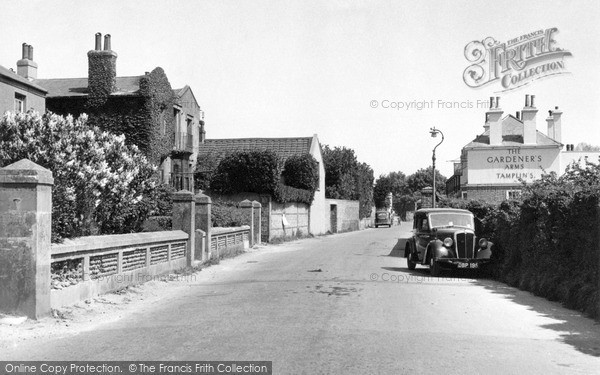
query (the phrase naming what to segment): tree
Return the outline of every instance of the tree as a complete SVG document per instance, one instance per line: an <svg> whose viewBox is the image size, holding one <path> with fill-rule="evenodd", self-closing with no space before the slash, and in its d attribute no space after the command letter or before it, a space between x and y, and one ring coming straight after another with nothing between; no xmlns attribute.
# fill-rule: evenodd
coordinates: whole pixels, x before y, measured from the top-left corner
<svg viewBox="0 0 600 375"><path fill-rule="evenodd" d="M425 169L420 169L411 175L407 177L407 184L409 192L413 194L418 193L425 187L432 187L432 167L430 166ZM445 182L448 179L444 176L436 169L436 189L437 193L443 194L445 191Z"/></svg>
<svg viewBox="0 0 600 375"><path fill-rule="evenodd" d="M581 142L575 146L575 151L600 151L600 146L597 146L589 144L584 142Z"/></svg>
<svg viewBox="0 0 600 375"><path fill-rule="evenodd" d="M323 157L325 173L326 197L336 199L358 200L360 203L360 218L369 217L371 213L371 208L373 205L373 184L374 180L373 171L368 164L358 162L354 150L344 147L336 147L332 149L323 144Z"/></svg>
<svg viewBox="0 0 600 375"><path fill-rule="evenodd" d="M373 198L373 189L374 177L372 168L367 163L358 163L356 171L356 187L359 203L359 218L370 217L373 205L374 205Z"/></svg>
<svg viewBox="0 0 600 375"><path fill-rule="evenodd" d="M95 234L125 233L140 230L144 220L158 209L154 198L158 182L155 178L156 167L152 165L136 146L126 144L124 135L118 136L88 125L85 114L76 120L70 116L64 117L49 113L42 116L35 111L17 114L7 113L0 120L0 167L26 158L50 170L54 178L52 222L52 240L57 241L65 237L74 237Z"/></svg>
<svg viewBox="0 0 600 375"><path fill-rule="evenodd" d="M337 147L330 149L327 145L323 145L323 158L325 173L325 178L326 194L327 198L356 200L358 197L356 190L356 183L354 171L357 167L357 160L353 150L343 147Z"/></svg>
<svg viewBox="0 0 600 375"><path fill-rule="evenodd" d="M386 198L389 192L396 198L408 193L408 187L405 174L400 171L397 172L391 172L387 175L382 175L376 180L373 192L374 200L376 207L384 207Z"/></svg>

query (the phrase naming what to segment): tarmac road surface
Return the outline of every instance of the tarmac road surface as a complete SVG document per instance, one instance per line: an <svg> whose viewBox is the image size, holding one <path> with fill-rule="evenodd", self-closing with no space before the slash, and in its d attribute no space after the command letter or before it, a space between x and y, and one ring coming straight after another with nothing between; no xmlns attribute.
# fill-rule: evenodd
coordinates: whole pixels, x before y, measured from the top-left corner
<svg viewBox="0 0 600 375"><path fill-rule="evenodd" d="M157 302L142 304L130 311L87 330L74 329L61 336L14 342L3 347L0 359L7 360L264 360L273 361L274 374L600 374L600 325L555 303L491 280L470 278L468 274L445 273L440 278L431 278L427 268L418 266L415 271L407 271L405 259L398 256L408 232L408 225L396 226L328 236L261 248L205 269L183 286L168 290Z"/></svg>

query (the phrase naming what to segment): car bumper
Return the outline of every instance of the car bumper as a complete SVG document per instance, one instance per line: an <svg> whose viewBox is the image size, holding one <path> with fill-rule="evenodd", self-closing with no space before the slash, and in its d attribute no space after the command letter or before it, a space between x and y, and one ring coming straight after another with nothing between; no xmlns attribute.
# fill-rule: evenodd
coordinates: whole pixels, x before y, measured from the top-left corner
<svg viewBox="0 0 600 375"><path fill-rule="evenodd" d="M438 258L437 261L439 265L445 268L464 269L478 269L482 267L482 266L491 262L491 259L487 258L474 259L470 258Z"/></svg>

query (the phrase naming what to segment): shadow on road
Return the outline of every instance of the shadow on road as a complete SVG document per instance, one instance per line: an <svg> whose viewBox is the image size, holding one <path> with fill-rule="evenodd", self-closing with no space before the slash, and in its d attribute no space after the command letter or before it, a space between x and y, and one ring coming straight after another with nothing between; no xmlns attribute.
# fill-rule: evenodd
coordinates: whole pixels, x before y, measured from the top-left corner
<svg viewBox="0 0 600 375"><path fill-rule="evenodd" d="M404 252L407 240L407 238L399 238L396 244L392 249L388 256L397 257L404 257Z"/></svg>
<svg viewBox="0 0 600 375"><path fill-rule="evenodd" d="M520 290L509 286L503 283L489 280L478 280L478 284L482 286L493 293L500 294L507 298L513 302L525 306L530 310L534 311L544 317L560 321L555 323L540 325L541 328L553 330L559 332L562 341L567 344L570 345L580 352L595 357L600 357L600 322L595 322L587 318L577 311L564 308L557 303L549 301L541 297L536 296L529 292Z"/></svg>

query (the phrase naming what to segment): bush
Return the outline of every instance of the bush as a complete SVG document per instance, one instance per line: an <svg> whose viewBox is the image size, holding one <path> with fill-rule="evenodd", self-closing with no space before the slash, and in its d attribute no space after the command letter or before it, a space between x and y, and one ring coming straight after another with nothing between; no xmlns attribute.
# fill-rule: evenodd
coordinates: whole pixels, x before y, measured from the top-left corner
<svg viewBox="0 0 600 375"><path fill-rule="evenodd" d="M493 241L494 276L504 282L549 299L562 302L565 306L584 312L593 317L600 317L599 301L600 289L598 291L600 267L597 260L600 220L598 214L600 198L600 166L589 163L585 168L572 164L563 176L546 175L536 182L523 186L523 197L519 200L505 201L498 205L477 201L445 201L446 206L469 209L482 225L477 231Z"/></svg>
<svg viewBox="0 0 600 375"><path fill-rule="evenodd" d="M285 161L285 166L282 175L285 185L314 192L318 189L319 175L318 163L312 155L308 154L299 155L290 157Z"/></svg>
<svg viewBox="0 0 600 375"><path fill-rule="evenodd" d="M242 214L242 210L238 206L238 202L228 201L219 199L215 199L212 201L211 212L211 219L213 227L237 227L243 225L244 219Z"/></svg>
<svg viewBox="0 0 600 375"><path fill-rule="evenodd" d="M235 152L223 158L219 164L211 181L211 189L224 194L231 194L241 192L267 193L272 194L277 188L283 168L283 164L274 152L270 151L249 151L245 152Z"/></svg>
<svg viewBox="0 0 600 375"><path fill-rule="evenodd" d="M222 159L212 177L210 184L211 190L223 194L232 194L244 192L252 192L262 194L271 194L276 201L281 203L292 202L299 202L311 204L314 197L314 190L301 189L290 186L284 185L281 180L284 165L281 159L272 151L265 150L263 151L255 151L235 152ZM290 176L292 170L299 170L310 181L301 182L301 178L290 177L295 185L308 186L317 186L310 179L311 173L310 168L311 163L309 159L299 159L290 163Z"/></svg>
<svg viewBox="0 0 600 375"><path fill-rule="evenodd" d="M157 182L153 177L156 169L136 147L125 143L125 137L112 134L87 125L87 118L84 114L77 120L48 113L42 116L35 112L14 114L6 113L0 121L0 167L26 158L52 171L54 179L52 222L52 241L59 241L63 238L97 234L126 233L140 230L144 219L155 210L154 204L143 197L152 195Z"/></svg>

